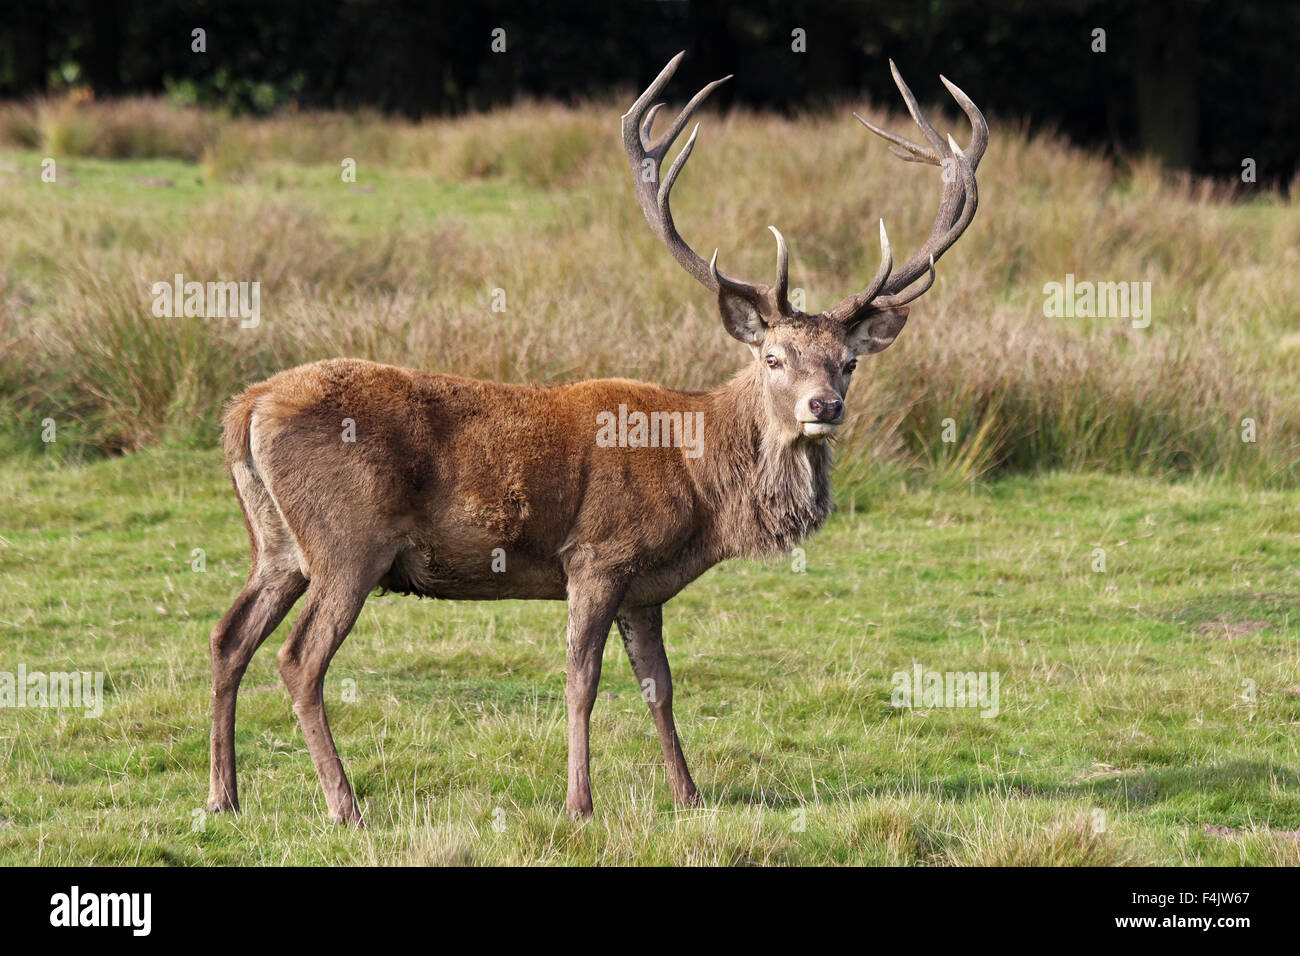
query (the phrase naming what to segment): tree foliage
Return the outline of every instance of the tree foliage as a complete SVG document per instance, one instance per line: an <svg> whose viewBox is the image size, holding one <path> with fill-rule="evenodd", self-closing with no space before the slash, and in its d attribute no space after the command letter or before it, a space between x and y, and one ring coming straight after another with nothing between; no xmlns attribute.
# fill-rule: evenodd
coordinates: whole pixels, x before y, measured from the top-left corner
<svg viewBox="0 0 1300 956"><path fill-rule="evenodd" d="M846 96L895 103L885 57L895 58L926 100L940 97L934 74L942 70L997 115L1057 128L1081 144L1153 153L1174 167L1235 177L1247 157L1255 159L1261 180L1291 181L1300 151L1300 91L1293 53L1300 44L1300 4L1158 0L1134 5L1083 0L864 0L514 0L27 0L0 17L0 96L28 96L71 84L87 84L97 96L160 91L237 111L265 112L292 104L305 108L371 108L412 116L481 109L524 95L568 99L644 84L674 51L690 49L680 89L732 71L737 78L720 92L719 102L788 110ZM193 52L193 30L205 30L206 53Z"/></svg>

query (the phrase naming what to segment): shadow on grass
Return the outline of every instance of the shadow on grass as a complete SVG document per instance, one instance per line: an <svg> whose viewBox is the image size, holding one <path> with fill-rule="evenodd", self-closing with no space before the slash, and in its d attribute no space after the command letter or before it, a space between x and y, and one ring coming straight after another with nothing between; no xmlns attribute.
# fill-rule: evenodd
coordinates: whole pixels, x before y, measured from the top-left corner
<svg viewBox="0 0 1300 956"><path fill-rule="evenodd" d="M934 781L919 788L910 783L884 784L869 782L849 786L808 788L802 791L781 791L733 785L718 787L702 786L707 801L729 806L757 806L778 810L805 807L811 803L837 803L886 797L905 798L927 796L942 801L962 802L985 797L1020 799L1090 799L1099 806L1115 809L1151 809L1167 804L1173 812L1180 812L1177 798L1190 793L1210 800L1201 810L1229 815L1214 822L1243 823L1248 821L1235 819L1247 795L1256 811L1264 803L1286 818L1271 820L1273 826L1300 827L1300 769L1271 762L1231 760L1200 767L1159 767L1117 772L1113 775L1088 780L1065 782L1040 777L1012 776L997 781L958 777ZM1275 784L1295 788L1289 795L1285 792L1270 800L1267 791Z"/></svg>

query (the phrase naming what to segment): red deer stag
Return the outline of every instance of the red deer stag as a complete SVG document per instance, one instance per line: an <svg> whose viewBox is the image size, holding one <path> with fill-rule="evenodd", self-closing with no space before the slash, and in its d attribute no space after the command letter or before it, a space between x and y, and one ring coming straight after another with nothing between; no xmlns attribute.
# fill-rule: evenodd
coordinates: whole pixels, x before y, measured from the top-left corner
<svg viewBox="0 0 1300 956"><path fill-rule="evenodd" d="M670 191L694 147L699 124L661 180L659 165L693 113L722 79L701 89L661 137L651 137L660 95L683 57L677 54L621 120L639 205L654 232L688 273L715 294L725 331L751 348L753 359L734 378L708 392L684 392L618 378L539 387L492 383L357 360L326 360L282 372L236 396L226 412L223 445L252 545L248 582L210 636L213 702L209 810L238 810L233 733L238 685L253 653L301 597L306 603L276 657L335 821L360 824L363 820L328 727L323 692L326 670L373 588L453 599L567 599L568 813L590 815L589 726L607 634L615 621L659 734L674 800L688 806L699 801L673 721L671 677L662 638L662 605L707 569L726 558L786 551L819 527L831 509L829 439L846 417L844 400L858 356L884 350L902 330L910 302L930 288L936 262L969 225L978 205L975 174L989 137L982 113L959 88L942 80L973 125L966 150L935 132L892 62L893 79L928 145L917 144L859 119L904 159L944 167L941 197L931 236L898 270L881 222L881 265L867 287L819 315L802 314L788 302L787 246L776 228L777 274L773 285L739 282L696 254L677 233L669 208ZM345 419L352 419L355 440L344 441Z"/></svg>

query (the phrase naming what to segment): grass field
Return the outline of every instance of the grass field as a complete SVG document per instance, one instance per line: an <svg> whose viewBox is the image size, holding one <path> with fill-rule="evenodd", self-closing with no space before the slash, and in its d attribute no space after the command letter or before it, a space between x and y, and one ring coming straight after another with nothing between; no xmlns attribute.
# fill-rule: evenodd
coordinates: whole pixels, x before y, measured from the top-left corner
<svg viewBox="0 0 1300 956"><path fill-rule="evenodd" d="M714 570L667 607L666 624L683 742L705 802L700 810L673 809L649 717L618 641L610 641L593 726L595 818L580 824L564 818L564 612L562 603L457 603L374 596L331 669L326 690L332 725L369 819L364 833L329 826L315 774L274 665L274 635L244 678L237 735L244 813L235 818L202 814L207 785L207 632L241 586L248 555L235 504L215 453L163 450L75 468L25 465L0 470L0 495L13 506L0 546L5 659L34 669L106 671L106 704L100 720L73 711L0 709L0 863L611 863L1300 864L1299 671L1295 596L1300 582L1300 505L1286 493L1098 475L1052 475L947 491L878 486L808 543L804 572L787 563L734 562ZM891 676L917 664L926 670L998 672L1001 694L996 718L969 709L892 707ZM1094 571L1094 548L1105 549L1105 572ZM203 548L205 571L193 571L193 549Z"/></svg>
<svg viewBox="0 0 1300 956"><path fill-rule="evenodd" d="M237 734L243 815L207 817L208 632L238 592L247 568L247 538L215 445L221 403L246 384L299 361L344 354L510 381L625 375L693 388L722 382L745 358L708 301L654 241L633 200L613 102L570 110L530 103L484 116L410 125L366 115L226 120L153 103L47 103L0 111L0 671L103 671L108 699L98 719L74 709L0 707L0 863L535 863L1300 864L1300 402L1300 221L1293 202L1270 192L1237 203L1136 160L1111 163L998 120L981 174L981 212L893 348L865 362L847 402L854 422L837 447L836 513L800 559L729 563L710 572L665 609L678 724L704 807L673 809L652 727L618 640L611 641L593 724L593 820L564 817L564 605L436 602L374 595L329 672L330 722L368 819L363 833L333 827L273 658L287 621L255 659L242 687ZM848 118L847 106L831 114L706 116L699 146L673 197L682 233L748 279L770 276L769 221L792 242L791 278L816 310L865 283L876 267L875 219L885 216L898 255L925 236L938 194L932 175L895 162ZM193 279L262 282L262 324L154 317L149 286L179 273ZM1043 316L1043 285L1065 278L1153 283L1153 322ZM998 674L999 710L893 706L893 676L913 671ZM357 182L340 180L342 159L357 159ZM57 160L57 181L40 179L44 158Z"/></svg>

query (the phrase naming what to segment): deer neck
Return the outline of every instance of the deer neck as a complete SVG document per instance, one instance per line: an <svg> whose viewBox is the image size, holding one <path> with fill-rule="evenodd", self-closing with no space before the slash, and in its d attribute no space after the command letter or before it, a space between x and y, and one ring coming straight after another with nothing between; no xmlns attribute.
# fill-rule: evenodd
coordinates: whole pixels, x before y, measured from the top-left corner
<svg viewBox="0 0 1300 956"><path fill-rule="evenodd" d="M697 486L712 508L711 543L720 558L787 551L817 529L831 509L830 478L831 455L828 445L800 437L793 442L780 434L765 410L757 365L751 365L726 383L708 393L702 454L696 459L687 459Z"/></svg>

